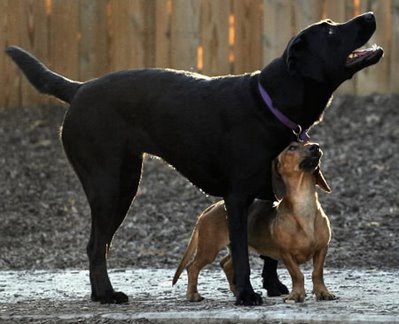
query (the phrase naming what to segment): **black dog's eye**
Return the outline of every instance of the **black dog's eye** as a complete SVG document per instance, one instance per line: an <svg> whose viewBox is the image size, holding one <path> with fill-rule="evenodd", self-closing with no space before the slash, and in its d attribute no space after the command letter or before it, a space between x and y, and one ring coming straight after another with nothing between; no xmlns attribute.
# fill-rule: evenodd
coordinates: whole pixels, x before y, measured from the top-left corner
<svg viewBox="0 0 399 324"><path fill-rule="evenodd" d="M332 21L328 19L326 20L324 20L322 26L323 24L324 31L330 36L335 34L336 32L334 26L335 28L335 23Z"/></svg>
<svg viewBox="0 0 399 324"><path fill-rule="evenodd" d="M297 148L297 146L295 145L290 145L288 148L289 151L295 151Z"/></svg>

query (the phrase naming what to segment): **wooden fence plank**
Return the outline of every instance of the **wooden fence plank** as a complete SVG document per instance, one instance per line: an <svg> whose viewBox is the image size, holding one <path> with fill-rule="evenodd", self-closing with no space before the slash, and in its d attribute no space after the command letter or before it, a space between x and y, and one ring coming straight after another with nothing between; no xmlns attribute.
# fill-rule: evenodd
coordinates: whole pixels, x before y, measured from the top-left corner
<svg viewBox="0 0 399 324"><path fill-rule="evenodd" d="M323 19L332 19L333 21L341 23L353 18L354 14L354 4L353 0L325 0L323 8ZM337 90L335 94L338 95L352 93L356 90L357 82L357 76L355 75L352 79L344 82Z"/></svg>
<svg viewBox="0 0 399 324"><path fill-rule="evenodd" d="M384 91L399 92L399 0L394 0L392 6L392 35L391 46L389 54L385 54L385 59L389 59L390 66L389 70L390 76L388 89L384 89Z"/></svg>
<svg viewBox="0 0 399 324"><path fill-rule="evenodd" d="M20 6L19 20L20 42L20 46L34 54L37 57L46 64L49 62L49 32L48 27L49 23L49 19L47 15L47 4L46 0L27 0L23 1L19 0ZM45 104L48 102L48 97L44 96L37 91L24 77L21 84L21 105L23 106Z"/></svg>
<svg viewBox="0 0 399 324"><path fill-rule="evenodd" d="M146 66L145 40L146 36L145 31L147 27L144 7L145 5L144 0L132 0L128 1L120 0L110 0L109 32L109 41L110 50L111 70L119 70L133 68L142 68Z"/></svg>
<svg viewBox="0 0 399 324"><path fill-rule="evenodd" d="M98 0L94 1L90 0L81 0L79 9L80 13L80 36L79 59L79 80L83 81L97 77L104 74L110 70L108 54L107 10L107 0Z"/></svg>
<svg viewBox="0 0 399 324"><path fill-rule="evenodd" d="M171 64L173 68L195 71L197 66L197 52L200 41L199 38L199 21L200 3L195 0L174 0L172 7L171 34Z"/></svg>
<svg viewBox="0 0 399 324"><path fill-rule="evenodd" d="M133 14L135 3L133 2L123 3L123 0L110 0L108 6L108 37L109 69L115 71L125 69L133 66L132 58L135 56L133 54L134 50L133 35L134 21ZM141 64L138 62L133 62L137 65Z"/></svg>
<svg viewBox="0 0 399 324"><path fill-rule="evenodd" d="M49 40L50 44L50 57L52 69L72 79L79 79L79 61L78 56L80 28L79 9L79 0L73 0L66 1L62 0L52 0L52 6L50 16L50 28L51 28Z"/></svg>
<svg viewBox="0 0 399 324"><path fill-rule="evenodd" d="M230 73L229 52L229 26L230 4L230 0L220 0L216 1L212 0L201 0L200 29L200 33L201 45L203 49L203 61L200 63L203 65L202 72L209 75L222 75Z"/></svg>
<svg viewBox="0 0 399 324"><path fill-rule="evenodd" d="M21 77L22 75L10 59L2 50L0 55L1 59L0 65L1 71L0 93L2 106L9 107L18 107L21 103ZM18 45L20 42L19 23L20 25L20 2L13 0L2 0L0 3L0 9L2 13L0 20L1 26L1 33L0 42L2 49L10 45Z"/></svg>
<svg viewBox="0 0 399 324"><path fill-rule="evenodd" d="M55 71L71 79L78 80L80 76L79 73L79 40L80 30L79 7L80 5L79 0L70 0L66 1L62 0L51 0L51 9L49 9L49 66ZM59 104L59 101L50 96L50 102Z"/></svg>
<svg viewBox="0 0 399 324"><path fill-rule="evenodd" d="M293 10L294 8L293 0L264 0L263 27L263 35L262 39L263 51L263 65L270 63L275 58L281 56L289 41L296 32L295 27L292 23Z"/></svg>
<svg viewBox="0 0 399 324"><path fill-rule="evenodd" d="M156 67L167 68L172 66L171 61L171 30L172 8L172 0L156 0L155 7L155 33L154 37L155 65Z"/></svg>
<svg viewBox="0 0 399 324"><path fill-rule="evenodd" d="M377 23L377 30L373 36L367 44L370 46L375 43L377 43L383 47L389 53L391 43L390 40L392 37L392 16L390 11L392 4L392 0L366 1L362 0L360 4L360 13L371 11L375 12ZM389 60L385 56L377 65L369 67L358 74L358 84L357 93L361 95L376 92L384 92L384 89L389 89Z"/></svg>
<svg viewBox="0 0 399 324"><path fill-rule="evenodd" d="M346 4L349 3L353 3L353 1L343 0L324 0L322 16L321 18L324 19L330 19L337 22L342 22L346 20L347 19L346 14Z"/></svg>
<svg viewBox="0 0 399 324"><path fill-rule="evenodd" d="M296 30L299 31L316 22L322 19L323 13L323 1L317 0L294 0L295 7L293 21L296 27Z"/></svg>
<svg viewBox="0 0 399 324"><path fill-rule="evenodd" d="M144 16L144 26L141 34L143 38L142 45L142 49L144 49L144 67L154 67L156 59L155 50L156 46L155 41L156 15L156 0L144 0L141 4Z"/></svg>
<svg viewBox="0 0 399 324"><path fill-rule="evenodd" d="M233 72L236 74L255 71L262 68L262 48L261 44L262 36L262 25L263 1L255 0L233 0L233 11L235 19L235 41L234 50L235 58Z"/></svg>
<svg viewBox="0 0 399 324"><path fill-rule="evenodd" d="M357 90L359 82L358 78L358 74L356 74L351 78L353 79L345 81L338 89L338 90L336 94L338 95L345 94L353 94L357 92ZM355 0L350 0L352 1L345 1L345 15L342 20L342 22L344 22L351 19L355 16L359 14L358 9L355 5Z"/></svg>

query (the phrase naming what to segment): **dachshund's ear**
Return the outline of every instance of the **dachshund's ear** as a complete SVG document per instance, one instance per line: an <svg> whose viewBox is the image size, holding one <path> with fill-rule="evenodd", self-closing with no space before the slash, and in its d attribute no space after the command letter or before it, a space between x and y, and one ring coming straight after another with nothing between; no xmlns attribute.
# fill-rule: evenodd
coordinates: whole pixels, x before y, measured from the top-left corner
<svg viewBox="0 0 399 324"><path fill-rule="evenodd" d="M278 168L278 158L275 158L272 163L272 185L275 196L277 200L281 200L286 194L286 187L281 176L278 171L277 166Z"/></svg>
<svg viewBox="0 0 399 324"><path fill-rule="evenodd" d="M321 170L318 166L314 173L316 178L316 185L317 185L324 191L330 193L331 191L331 189L327 183Z"/></svg>

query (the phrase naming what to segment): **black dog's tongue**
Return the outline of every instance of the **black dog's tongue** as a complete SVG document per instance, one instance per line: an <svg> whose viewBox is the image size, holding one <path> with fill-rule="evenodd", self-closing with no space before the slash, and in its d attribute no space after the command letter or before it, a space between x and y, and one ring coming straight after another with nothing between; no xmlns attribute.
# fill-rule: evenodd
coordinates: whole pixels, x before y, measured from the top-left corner
<svg viewBox="0 0 399 324"><path fill-rule="evenodd" d="M350 67L359 63L363 61L364 60L373 58L379 56L378 59L383 55L383 49L380 47L374 44L371 48L358 49L354 51L347 57L346 64L347 67Z"/></svg>

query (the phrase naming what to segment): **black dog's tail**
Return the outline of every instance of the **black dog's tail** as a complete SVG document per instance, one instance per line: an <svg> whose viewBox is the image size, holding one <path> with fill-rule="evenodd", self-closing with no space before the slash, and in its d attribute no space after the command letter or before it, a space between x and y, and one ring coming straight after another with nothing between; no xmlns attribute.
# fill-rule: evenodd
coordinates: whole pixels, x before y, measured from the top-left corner
<svg viewBox="0 0 399 324"><path fill-rule="evenodd" d="M20 48L15 46L11 46L6 49L6 52L13 60L23 72L34 87L41 93L52 95L69 104L82 83L70 80L50 70L36 58L27 52Z"/></svg>

